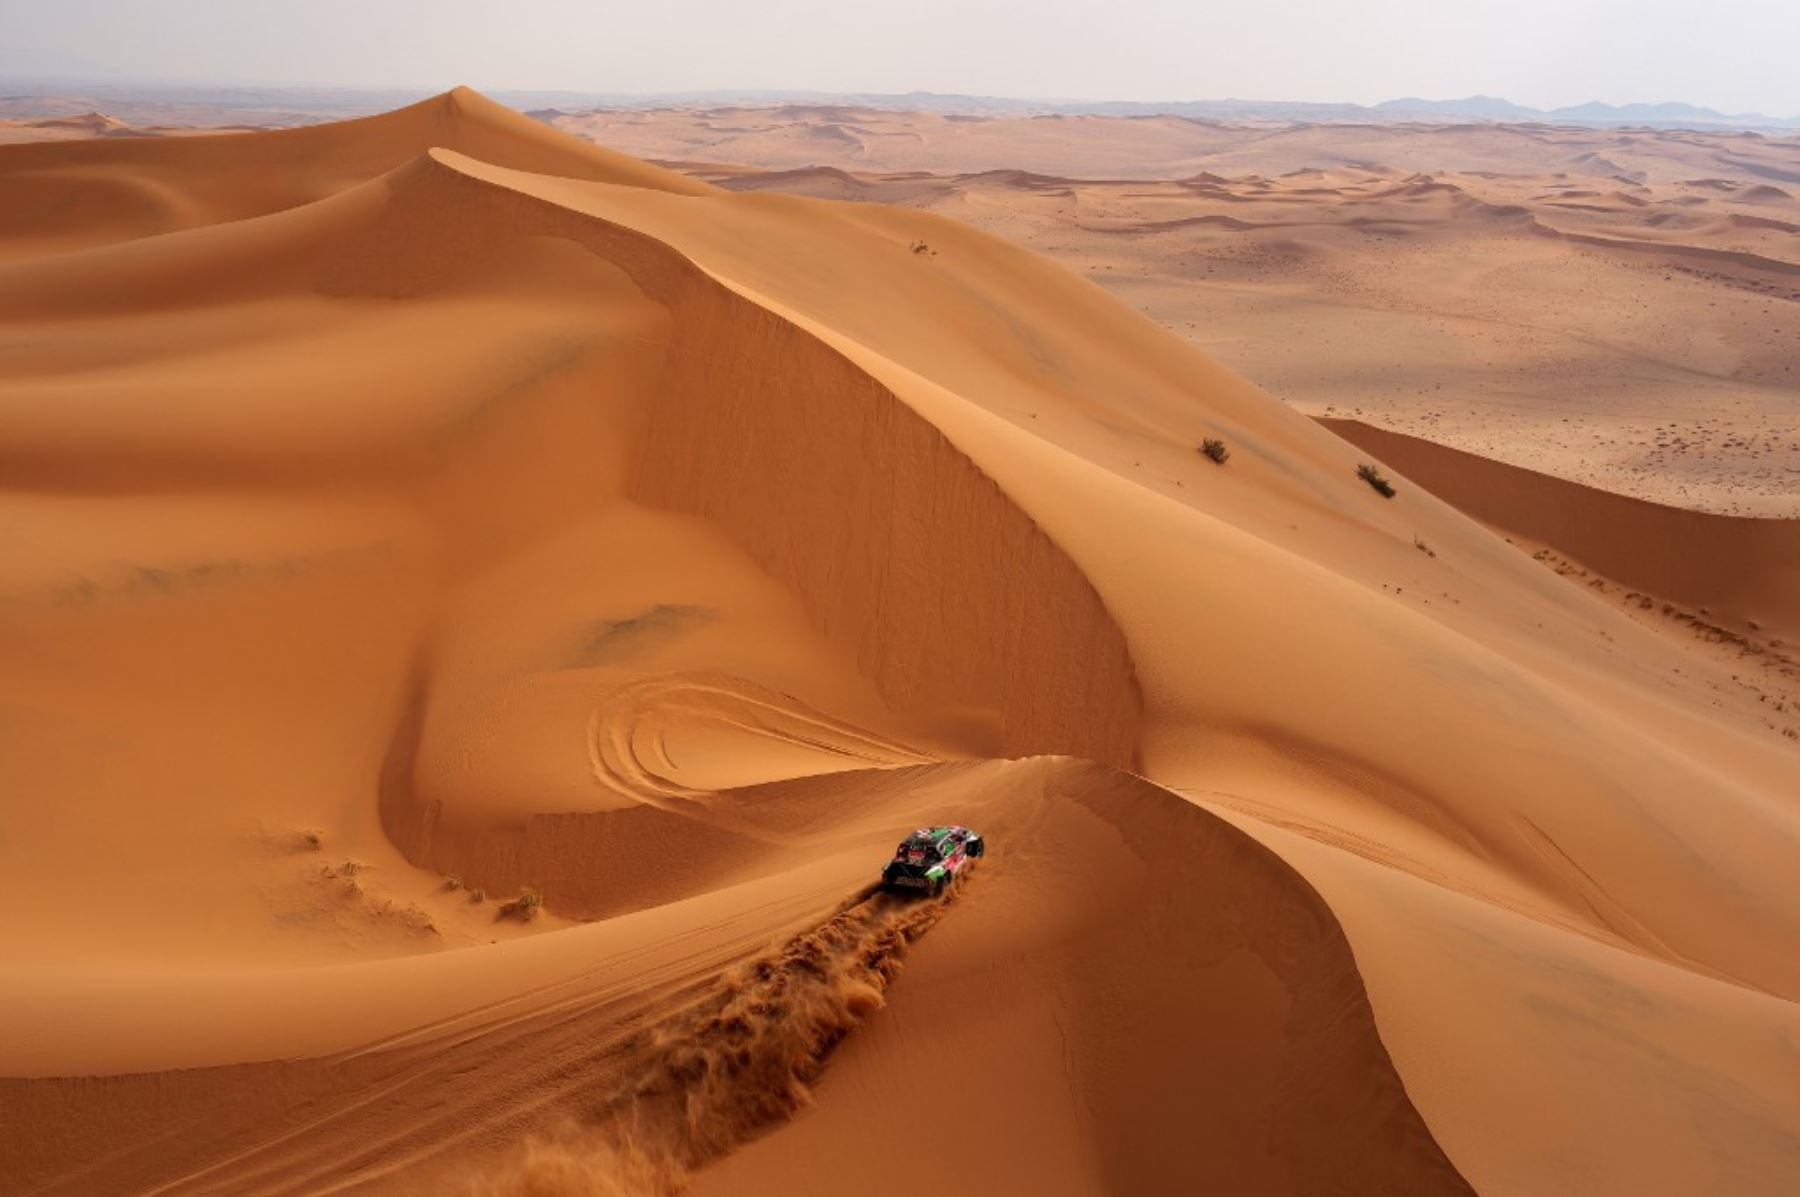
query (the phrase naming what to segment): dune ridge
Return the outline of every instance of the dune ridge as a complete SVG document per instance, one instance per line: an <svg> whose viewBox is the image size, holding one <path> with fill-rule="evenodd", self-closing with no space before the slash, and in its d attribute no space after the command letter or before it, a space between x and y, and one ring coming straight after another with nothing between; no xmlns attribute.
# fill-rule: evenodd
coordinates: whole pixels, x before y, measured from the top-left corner
<svg viewBox="0 0 1800 1197"><path fill-rule="evenodd" d="M1726 515L1793 518L1800 431L1791 418L1797 362L1787 317L1794 298L1793 197L1758 180L1791 149L1786 141L1673 131L1561 130L1529 126L1254 126L1096 117L1054 124L984 116L954 124L933 113L887 111L868 115L887 134L858 151L822 146L802 157L790 137L824 115L795 108L737 111L727 134L700 130L693 111L561 114L558 127L610 138L734 191L815 195L934 210L1016 240L1072 266L1204 350L1312 415L1356 419L1636 498Z"/></svg>
<svg viewBox="0 0 1800 1197"><path fill-rule="evenodd" d="M1378 1039L1350 952L1328 909L1299 876L1248 837L1156 786L1083 761L1043 759L816 778L723 797L818 835L866 839L894 820L926 821L946 810L975 811L1008 842L1019 863L976 873L947 907L868 897L765 951L755 947L716 977L703 970L658 973L662 960L592 944L559 953L564 979L496 1006L369 1044L348 1044L319 1059L48 1083L0 1082L0 1100L45 1133L11 1143L8 1172L42 1195L154 1183L182 1193L300 1192L331 1179L370 1185L411 1174L426 1188L454 1183L429 1167L444 1150L539 1129L540 1139L500 1153L474 1180L475 1192L663 1193L688 1181L696 1191L759 1192L778 1184L829 1187L847 1170L866 1169L866 1151L831 1118L840 1072L884 1074L886 1116L906 1136L941 1118L988 1125L987 1150L967 1162L969 1190L1023 1182L1056 1192L1211 1184L1293 1193L1390 1187L1412 1192L1468 1192L1411 1107ZM950 1095L905 1062L914 1052L904 1027L830 1046L912 981L941 1046L968 1053L1000 1034L1013 1061L1009 1070L970 1071ZM1050 911L1032 932L1041 945L1029 973L990 951L1019 905ZM807 1142L772 1171L757 1156L778 1142L753 1133L808 1105ZM1071 1105L1054 1084L1035 1097L1013 1087L1018 1073L1051 1076L1070 1067L1088 1098ZM748 1137L757 1141L722 1170L688 1171ZM1070 903L1066 894L1085 877L1104 882L1102 903ZM458 970L495 967L443 955L432 968L440 987ZM1034 1033L1045 1017L1065 1019L1070 1050ZM575 1120L543 1122L532 1107L554 1094ZM105 1158L71 1170L97 1132L113 1145ZM225 1159L213 1154L253 1129L260 1142ZM342 1001L361 980L341 975L327 991ZM1045 1143L1044 1125L1068 1127L1061 1151ZM367 1087L386 1094L376 1115L356 1095ZM1265 1079L1242 1063L1268 1058L1280 1073ZM1028 1025L999 1028L1007 1011L1030 1011ZM1233 1029L1230 1036L1194 1036L1196 1023ZM1006 1095L999 1121L976 1112ZM918 949L949 940L947 951L927 961ZM162 1139L171 1125L183 1128L178 1151ZM52 1121L73 1102L82 1122ZM1103 833L1097 852L1069 851ZM1169 1079L1146 1085L1145 1067Z"/></svg>
<svg viewBox="0 0 1800 1197"><path fill-rule="evenodd" d="M731 533L765 572L794 589L827 639L851 638L856 664L895 708L965 705L998 710L997 753L1057 752L1130 765L1136 730L1131 664L1121 638L1085 577L932 425L916 418L902 400L787 319L718 282L663 242L471 175L436 151L432 180L458 193L428 198L430 218L409 207L406 194L351 255L360 269L423 291L457 254L491 239L550 235L576 242L620 266L649 298L671 313L665 369L624 478L624 494L652 506L691 513ZM430 247L422 263L381 255L378 246ZM1080 676L1053 680L1056 662L1072 660L1079 646ZM749 364L778 361L794 374L777 380ZM1006 586L977 582L1004 561ZM490 218L477 206L491 200L500 209ZM780 403L767 398L776 387L790 392ZM879 436L880 455L866 451Z"/></svg>
<svg viewBox="0 0 1800 1197"><path fill-rule="evenodd" d="M796 327L720 286L658 241L469 177L436 152L394 183L400 208L383 214L348 258L404 292L429 292L459 253L500 238L554 236L585 245L618 265L649 298L672 313L666 366L623 480L623 494L657 508L688 512L729 533L770 576L791 587L826 640L840 640L895 711L959 709L993 712L984 751L1002 755L1057 752L1131 764L1139 700L1123 640L1084 575L937 431L877 383ZM435 853L444 823L428 796L404 810L396 790L384 795L384 823L403 852L444 870L504 880L467 857ZM408 205L411 185L452 190L423 214ZM792 381L777 381L748 362L784 362ZM1007 570L1004 586L966 581L991 576L996 560ZM766 401L764 388L786 385L793 393L783 402ZM871 459L861 450L878 431L884 451ZM429 256L408 260L408 245L430 247ZM511 870L529 874L533 861L524 857Z"/></svg>
<svg viewBox="0 0 1800 1197"><path fill-rule="evenodd" d="M1772 627L1789 636L1800 628L1800 521L1721 516L1659 505L1598 490L1352 420L1321 419L1323 425L1388 462L1472 516L1541 545L1553 546L1611 580L1725 619L1740 627Z"/></svg>
<svg viewBox="0 0 1800 1197"><path fill-rule="evenodd" d="M0 178L0 209L14 218L0 217L0 256L14 245L54 238L60 246L100 244L235 220L299 206L397 168L427 147L466 148L501 164L579 178L613 180L685 194L706 194L706 183L552 133L543 126L464 87L392 112L331 125L177 138L40 141L9 148Z"/></svg>

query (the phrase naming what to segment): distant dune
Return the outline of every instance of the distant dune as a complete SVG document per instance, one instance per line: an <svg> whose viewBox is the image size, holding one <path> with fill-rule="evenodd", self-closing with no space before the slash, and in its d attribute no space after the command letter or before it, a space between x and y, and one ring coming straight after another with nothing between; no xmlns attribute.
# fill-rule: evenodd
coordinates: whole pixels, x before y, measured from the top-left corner
<svg viewBox="0 0 1800 1197"><path fill-rule="evenodd" d="M703 179L600 148L461 89L381 116L267 133L47 141L0 147L0 902L0 1174L18 1192L858 1193L891 1181L963 1194L1786 1194L1800 1165L1800 912L1792 882L1800 856L1800 672L1790 659L1786 525L1662 514L1359 428L1340 438L1070 268L950 216L1120 244L1181 236L1239 238L1231 252L1347 270L1346 237L1405 247L1458 233L1613 263L1502 186L1325 165L1309 175L1102 186L1053 169L970 180L813 169L784 180L865 199L902 188L940 212L761 191L744 164ZM909 829L952 821L980 828L991 848L944 897L907 900L871 886ZM1321 361L1342 325L1306 323L1299 298L1284 343ZM1647 610L1608 568L1712 612ZM1306 233L1306 213L1354 206L1356 232ZM1692 554L1666 573L1665 534ZM870 137L857 116L828 139Z"/></svg>
<svg viewBox="0 0 1800 1197"><path fill-rule="evenodd" d="M567 110L547 115L556 126L645 157L681 156L693 161L746 164L773 170L834 163L861 171L965 173L1004 167L1087 178L1166 179L1205 169L1229 176L1258 171L1276 176L1303 167L1326 170L1383 165L1402 172L1564 173L1595 178L1627 173L1655 186L1690 178L1774 180L1791 166L1799 131L1792 135L1692 129L1609 129L1524 122L1496 123L1422 119L1417 111L1404 123L1233 119L1228 115L1057 113L948 113L901 105L860 106L793 104L698 105Z"/></svg>
<svg viewBox="0 0 1800 1197"><path fill-rule="evenodd" d="M1651 596L1680 602L1686 611L1724 620L1739 628L1772 628L1800 640L1800 520L1731 518L1662 506L1586 487L1354 421L1322 419L1322 425L1380 458L1479 520L1570 556L1604 578Z"/></svg>
<svg viewBox="0 0 1800 1197"><path fill-rule="evenodd" d="M561 113L558 126L671 163L735 191L766 190L927 208L1021 242L1061 260L1308 414L1357 419L1647 501L1732 515L1800 518L1800 339L1792 335L1800 257L1790 225L1800 225L1800 202L1766 181L1795 156L1794 139L1718 132L1580 129L1518 124L1294 125L1266 128L1159 117L946 117L928 112L818 110L784 108ZM811 145L804 131L826 119L863 131L856 146Z"/></svg>

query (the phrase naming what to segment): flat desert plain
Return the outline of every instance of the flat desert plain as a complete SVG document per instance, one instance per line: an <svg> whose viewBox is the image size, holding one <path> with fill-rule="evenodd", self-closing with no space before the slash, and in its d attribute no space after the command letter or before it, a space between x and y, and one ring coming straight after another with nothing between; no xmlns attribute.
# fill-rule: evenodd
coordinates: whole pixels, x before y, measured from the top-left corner
<svg viewBox="0 0 1800 1197"><path fill-rule="evenodd" d="M757 162L743 143L684 144L654 117L556 117L612 149L460 89L390 114L272 131L136 137L97 123L0 148L0 902L0 1167L7 1193L853 1194L915 1188L982 1195L1789 1194L1800 1171L1800 547L1794 513L1792 185L1770 143L1657 134L1613 169L1573 131L1467 132L1423 166L1391 151L1276 170L1287 133L1237 137L1204 172L1138 126L1094 182L1044 124L962 162L956 131L833 167L811 151ZM945 822L979 829L989 850L939 898L902 899L872 885L903 835ZM1523 179L1504 158L1519 137L1568 157Z"/></svg>

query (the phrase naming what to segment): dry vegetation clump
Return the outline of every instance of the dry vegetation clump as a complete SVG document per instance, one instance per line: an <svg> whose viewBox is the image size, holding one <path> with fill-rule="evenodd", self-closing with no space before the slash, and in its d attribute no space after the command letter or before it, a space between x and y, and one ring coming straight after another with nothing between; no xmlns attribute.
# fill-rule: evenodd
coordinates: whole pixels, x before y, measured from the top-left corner
<svg viewBox="0 0 1800 1197"><path fill-rule="evenodd" d="M1437 554L1422 538L1415 534L1413 540L1414 547L1428 556L1435 558Z"/></svg>
<svg viewBox="0 0 1800 1197"><path fill-rule="evenodd" d="M462 887L462 880L459 874L452 873L445 876L442 883L441 889L446 892L456 891Z"/></svg>
<svg viewBox="0 0 1800 1197"><path fill-rule="evenodd" d="M1224 465L1230 456L1230 451L1221 438L1205 438L1199 450L1201 454L1216 464Z"/></svg>
<svg viewBox="0 0 1800 1197"><path fill-rule="evenodd" d="M1357 475L1371 487L1384 497L1392 499L1397 491L1373 464L1363 463L1357 467Z"/></svg>
<svg viewBox="0 0 1800 1197"><path fill-rule="evenodd" d="M471 904L479 904L485 901L486 896L483 888L477 887L469 891L469 900Z"/></svg>
<svg viewBox="0 0 1800 1197"><path fill-rule="evenodd" d="M543 900L541 892L533 886L523 886L518 896L497 908L496 918L515 918L521 921L529 921L535 918Z"/></svg>
<svg viewBox="0 0 1800 1197"><path fill-rule="evenodd" d="M300 832L300 841L307 850L318 852L323 849L324 835L323 830L315 829L305 829Z"/></svg>

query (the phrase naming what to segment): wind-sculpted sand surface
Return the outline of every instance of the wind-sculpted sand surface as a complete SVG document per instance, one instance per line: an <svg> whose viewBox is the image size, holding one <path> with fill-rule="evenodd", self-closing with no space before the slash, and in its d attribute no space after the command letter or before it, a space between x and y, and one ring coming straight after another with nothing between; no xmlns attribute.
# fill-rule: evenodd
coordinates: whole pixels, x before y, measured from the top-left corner
<svg viewBox="0 0 1800 1197"><path fill-rule="evenodd" d="M1800 631L1784 524L1627 505L1521 469L1459 470L1439 447L1352 426L1341 439L1062 265L930 211L731 190L584 143L462 90L367 120L230 136L90 137L0 148L0 903L0 1160L9 1193L842 1194L918 1182L963 1194L1785 1194L1800 1163L1800 904L1800 696L1789 650ZM868 888L903 833L946 821L979 828L991 850L942 900L905 901ZM1669 569L1661 537L1711 554Z"/></svg>
<svg viewBox="0 0 1800 1197"><path fill-rule="evenodd" d="M1800 141L1748 132L1580 128L1525 124L1349 125L1224 124L1171 117L984 117L829 106L555 114L556 125L739 190L766 190L927 208L1024 243L1067 264L1306 413L1357 420L1652 502L1745 516L1800 516Z"/></svg>

